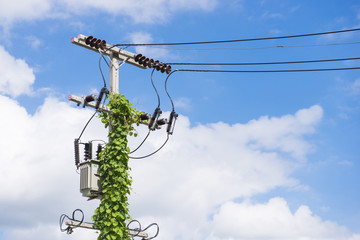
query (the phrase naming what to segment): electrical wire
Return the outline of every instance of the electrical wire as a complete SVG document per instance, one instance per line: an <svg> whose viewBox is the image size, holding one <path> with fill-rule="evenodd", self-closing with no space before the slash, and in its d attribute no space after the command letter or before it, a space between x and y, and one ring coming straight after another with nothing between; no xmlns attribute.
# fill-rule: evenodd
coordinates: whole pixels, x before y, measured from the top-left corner
<svg viewBox="0 0 360 240"><path fill-rule="evenodd" d="M88 125L94 117L98 111L98 109L96 109L94 113L87 122L80 134L78 138L80 142L80 139ZM106 98L106 96L103 101L103 104L102 105L104 106Z"/></svg>
<svg viewBox="0 0 360 240"><path fill-rule="evenodd" d="M333 31L324 32L312 33L304 34L290 35L280 36L268 37L252 38L244 39L226 40L206 41L192 42L188 42L166 43L131 43L133 44L127 43L117 44L117 46L163 46L168 45L166 46L177 45L187 45L208 44L213 44L226 43L243 42L256 41L267 40L284 39L295 38L304 37L315 36L333 34L343 33L350 32L359 31L360 29L360 28L352 28L354 29L349 29Z"/></svg>
<svg viewBox="0 0 360 240"><path fill-rule="evenodd" d="M175 111L174 104L172 99L167 89L167 83L170 76L174 73L180 70L175 70L171 72L170 71L170 75L169 73L165 81L165 90L171 102L172 106L172 111Z"/></svg>
<svg viewBox="0 0 360 240"><path fill-rule="evenodd" d="M129 153L130 154L131 154L137 151L144 143L147 139L150 134L151 131L149 130L146 136L143 140L138 146L138 147L134 149L134 150Z"/></svg>
<svg viewBox="0 0 360 240"><path fill-rule="evenodd" d="M237 50L259 50L275 48L295 48L312 47L333 46L360 44L360 42L349 42L345 43L334 43L318 44L298 45L279 45L269 46L259 47L239 48L232 47L212 48L175 48L156 46L148 46L154 48L171 50L180 51L209 51L230 50L232 51Z"/></svg>
<svg viewBox="0 0 360 240"><path fill-rule="evenodd" d="M167 138L163 144L155 151L147 155L139 157L135 157L129 156L130 159L141 159L146 158L151 156L159 151L165 146L169 139L169 134L167 134Z"/></svg>
<svg viewBox="0 0 360 240"><path fill-rule="evenodd" d="M80 209L75 209L72 214L72 218L71 218L65 214L63 214L61 215L59 220L60 230L62 232L67 232L67 234L71 234L73 231L73 229L79 227L83 222L84 218L84 214L82 210ZM80 212L82 215L81 220L80 220L78 225L74 226L70 226L70 225L65 228L62 227L65 220L66 219L70 220L71 221L79 221L75 219L75 214L76 212Z"/></svg>
<svg viewBox="0 0 360 240"><path fill-rule="evenodd" d="M142 232L144 232L150 228L156 225L157 231L154 236L150 237L147 237L146 240L150 240L153 239L158 236L159 231L159 227L157 223L153 223L149 225L144 229L142 229L140 222L137 220L131 220L127 225L127 227L128 229L133 231L137 233L136 234L132 236L131 235L131 239L135 239L133 238L136 237ZM137 223L139 226L136 228L130 229L130 225L133 223Z"/></svg>
<svg viewBox="0 0 360 240"><path fill-rule="evenodd" d="M287 64L291 64L310 63L331 62L340 61L359 60L360 58L360 57L355 57L351 58L346 58L332 59L312 60L293 61L273 62L251 62L231 63L168 63L166 64L175 65L195 65L220 66L226 66L245 65L270 65Z"/></svg>
<svg viewBox="0 0 360 240"><path fill-rule="evenodd" d="M80 141L80 139L88 125L96 114L97 112L96 110L94 113L87 122L83 129L78 138Z"/></svg>
<svg viewBox="0 0 360 240"><path fill-rule="evenodd" d="M158 108L160 108L160 97L156 87L155 86L153 80L153 74L155 70L155 68L154 68L151 74L151 82L154 89L157 95L158 101Z"/></svg>
<svg viewBox="0 0 360 240"><path fill-rule="evenodd" d="M337 68L317 69L299 69L279 70L215 70L195 69L178 69L178 71L189 72L202 72L231 73L267 73L294 72L307 72L326 71L333 71L352 70L359 70L360 68L360 67L351 67L349 68Z"/></svg>

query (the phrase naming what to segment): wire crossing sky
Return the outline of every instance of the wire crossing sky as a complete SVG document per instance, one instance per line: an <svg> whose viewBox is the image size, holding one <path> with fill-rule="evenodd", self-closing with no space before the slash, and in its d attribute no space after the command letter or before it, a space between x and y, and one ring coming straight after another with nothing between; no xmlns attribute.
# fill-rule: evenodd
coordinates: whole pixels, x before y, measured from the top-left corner
<svg viewBox="0 0 360 240"><path fill-rule="evenodd" d="M139 110L157 117L165 124L159 130L151 130L145 125L136 126L137 138L129 137L131 175L133 181L129 204L130 215L144 226L156 222L161 230L155 239L236 240L294 239L325 240L360 240L360 147L360 73L359 69L360 5L358 0L335 1L256 0L146 1L108 0L101 3L96 1L13 0L3 2L0 11L0 103L2 107L0 151L1 166L0 173L0 212L0 240L97 239L98 232L77 227L71 235L60 232L58 221L61 214L69 216L77 209L83 210L85 222L92 222L91 217L100 202L96 199L89 201L79 192L79 176L74 165L74 139L81 136L81 142L97 141L104 145L108 140L108 134L94 109L68 101L68 96L102 95L109 84L111 62L106 55L77 46L70 40L80 34L104 40L111 46L117 46L137 55L147 56L142 60L143 70L125 62L119 69L119 91ZM167 124L178 114L171 138L167 133ZM159 68L148 67L156 61ZM80 150L80 161L85 157Z"/></svg>
<svg viewBox="0 0 360 240"><path fill-rule="evenodd" d="M282 39L297 38L315 36L334 34L344 33L356 31L360 31L360 28L356 28L352 29L349 29L332 31L324 32L313 33L303 34L288 35L282 36L264 37L254 38L239 39L233 40L224 40L210 41L188 42L166 43L124 43L116 44L116 46L161 46L182 45L190 45L211 44L217 44L228 43L243 42L256 41L271 40Z"/></svg>

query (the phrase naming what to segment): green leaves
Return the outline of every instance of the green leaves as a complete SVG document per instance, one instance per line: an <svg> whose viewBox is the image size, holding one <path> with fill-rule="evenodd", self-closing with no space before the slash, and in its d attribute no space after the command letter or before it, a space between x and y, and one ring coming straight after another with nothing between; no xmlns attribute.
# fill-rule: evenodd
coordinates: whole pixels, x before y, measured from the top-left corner
<svg viewBox="0 0 360 240"><path fill-rule="evenodd" d="M129 159L128 154L130 150L127 146L128 143L127 136L137 136L133 126L134 124L138 124L141 112L136 110L122 94L111 94L108 106L111 110L110 113L103 112L100 116L105 128L109 127L109 135L110 141L100 155L100 176L103 196L100 204L92 218L95 222L95 226L100 230L99 240L108 239L108 240L123 239L130 239L127 232L126 224L126 220L130 219L128 197L130 193L132 180L129 172L130 170L128 163Z"/></svg>

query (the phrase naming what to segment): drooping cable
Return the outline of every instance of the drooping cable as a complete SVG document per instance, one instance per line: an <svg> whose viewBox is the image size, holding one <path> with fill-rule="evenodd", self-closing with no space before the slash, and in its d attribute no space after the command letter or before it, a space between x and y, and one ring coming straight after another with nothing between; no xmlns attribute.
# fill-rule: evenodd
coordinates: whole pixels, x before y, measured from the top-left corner
<svg viewBox="0 0 360 240"><path fill-rule="evenodd" d="M80 134L78 138L79 141L80 139L88 125L96 114L97 112L96 110L87 122Z"/></svg>
<svg viewBox="0 0 360 240"><path fill-rule="evenodd" d="M140 144L133 150L128 154L131 154L137 151L145 142L149 136L151 131L152 130L148 130L148 132L146 136Z"/></svg>
<svg viewBox="0 0 360 240"><path fill-rule="evenodd" d="M180 70L175 70L173 71L169 74L168 75L165 81L165 90L171 102L172 106L172 111L173 111L175 110L173 101L167 89L167 83L170 76L174 73Z"/></svg>
<svg viewBox="0 0 360 240"><path fill-rule="evenodd" d="M308 72L327 71L334 71L353 70L359 70L360 68L360 67L350 67L348 68L336 68L316 69L294 69L274 70L217 70L197 69L178 69L178 71L189 72L204 72L231 73L277 73L284 72L282 73L291 72Z"/></svg>
<svg viewBox="0 0 360 240"><path fill-rule="evenodd" d="M291 61L270 62L249 62L229 63L196 63L192 62L186 63L169 63L167 64L176 65L194 65L201 66L199 65L210 66L228 66L247 65L271 65L290 64L295 64L312 63L331 62L342 61L359 60L360 58L360 57L353 57L351 58L343 58L329 59L311 60Z"/></svg>
<svg viewBox="0 0 360 240"><path fill-rule="evenodd" d="M160 108L160 97L156 87L155 86L153 80L153 74L155 70L155 68L154 68L151 74L151 82L154 89L157 95L158 102L158 106L156 107Z"/></svg>
<svg viewBox="0 0 360 240"><path fill-rule="evenodd" d="M87 127L98 111L98 109L96 109L92 116L90 118L87 122L83 129L82 130L78 138L78 141L80 141L80 139L84 132ZM106 98L104 98L103 101L103 106L104 106Z"/></svg>
<svg viewBox="0 0 360 240"><path fill-rule="evenodd" d="M68 215L64 214L61 215L59 220L59 224L61 232L67 232L67 234L71 234L73 231L73 229L79 227L83 222L84 218L84 214L82 210L81 209L77 209L73 211L71 219ZM63 228L63 224L66 218L67 219L70 221L77 221L79 220L76 220L75 215L76 212L80 212L82 216L81 219L78 224L79 225L74 226L70 226L70 225L65 228Z"/></svg>
<svg viewBox="0 0 360 240"><path fill-rule="evenodd" d="M322 32L312 33L302 34L290 35L280 36L268 37L250 38L244 39L226 40L206 41L192 42L188 42L166 43L131 43L133 44L127 43L117 44L117 46L163 46L168 45L166 46L175 45L186 45L207 44L214 44L225 43L244 42L255 41L268 40L283 39L296 38L303 37L316 36L332 34L344 33L349 32L360 31L360 28L354 28L352 29L348 29L333 31Z"/></svg>
<svg viewBox="0 0 360 240"><path fill-rule="evenodd" d="M141 159L146 158L151 156L159 151L165 146L169 139L169 134L167 134L167 139L165 141L158 149L151 153L144 156L139 157L135 157L129 156L130 159Z"/></svg>
<svg viewBox="0 0 360 240"><path fill-rule="evenodd" d="M360 42L341 42L339 43L334 43L314 44L294 45L278 45L259 47L243 47L239 48L235 47L231 47L211 48L179 48L156 46L149 46L149 47L162 49L166 49L174 51L218 51L229 50L233 51L242 50L260 50L276 48L297 48L314 47L335 46L345 45L349 45L360 44Z"/></svg>
<svg viewBox="0 0 360 240"><path fill-rule="evenodd" d="M132 220L127 224L127 228L130 230L135 232L135 234L130 237L132 238L133 240L135 236L136 237L140 235L140 233L144 232L150 228L154 226L158 229L157 230L153 237L148 237L145 239L149 240L153 239L158 236L159 231L159 227L157 223L153 223L147 226L146 228L142 229L140 222L137 220ZM134 223L137 223L138 225L138 227L134 228L130 228L130 225Z"/></svg>

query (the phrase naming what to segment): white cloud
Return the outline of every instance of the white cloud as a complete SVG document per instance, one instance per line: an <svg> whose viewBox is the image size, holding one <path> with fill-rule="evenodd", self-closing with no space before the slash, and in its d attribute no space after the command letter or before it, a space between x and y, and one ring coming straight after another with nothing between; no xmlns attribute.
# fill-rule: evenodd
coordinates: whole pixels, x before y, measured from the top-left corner
<svg viewBox="0 0 360 240"><path fill-rule="evenodd" d="M268 203L262 204L253 204L246 202L240 203L228 202L221 206L220 211L213 217L213 230L211 239L252 239L257 240L264 239L286 239L303 240L307 239L326 240L340 240L351 239L352 236L347 229L333 222L325 221L313 214L308 206L300 206L293 214L285 200L281 198L272 198Z"/></svg>
<svg viewBox="0 0 360 240"><path fill-rule="evenodd" d="M0 25L5 25L10 24L17 21L23 21L37 19L41 19L45 17L49 12L51 8L51 0L30 0L26 1L18 0L13 0L11 1L2 1L0 11Z"/></svg>
<svg viewBox="0 0 360 240"><path fill-rule="evenodd" d="M144 46L136 46L135 49L137 53L141 53L143 55L147 57L152 58L155 60L164 61L163 59L168 59L170 54L170 53L167 49L163 48L152 47ZM152 43L154 42L152 37L149 33L143 32L134 32L129 35L130 41L133 43Z"/></svg>
<svg viewBox="0 0 360 240"><path fill-rule="evenodd" d="M22 21L35 20L47 18L61 17L70 14L86 15L89 11L94 9L107 12L116 16L123 16L130 17L133 23L166 23L166 20L172 15L182 11L200 10L201 11L211 11L217 6L217 0L201 0L197 1L185 0L159 0L151 1L111 0L105 0L101 1L93 0L84 1L78 0L62 0L58 1L54 0L29 0L25 1L16 0L3 2L0 11L0 25L5 26L10 25L15 22Z"/></svg>
<svg viewBox="0 0 360 240"><path fill-rule="evenodd" d="M173 135L168 145L154 156L143 160L132 160L133 192L131 199L131 210L133 217L140 220L144 226L154 221L159 223L161 229L159 239L184 239L191 235L193 239L229 238L222 234L222 227L230 223L226 220L220 220L229 202L242 197L250 197L256 194L268 192L277 187L298 186L297 180L291 177L298 155L305 156L309 153L308 143L303 139L304 135L313 133L322 115L322 107L314 106L299 111L295 114L275 118L263 117L245 124L230 125L223 123L217 123L192 127L188 118L180 116ZM0 170L0 181L7 184L0 185L0 209L1 213L0 222L4 240L30 239L97 239L94 231L78 229L70 236L60 232L57 225L58 217L63 213L70 215L75 208L83 208L88 222L98 201L89 202L79 194L79 177L75 171L73 156L73 140L79 133L93 111L77 108L53 98L47 98L42 106L32 116L15 101L5 96L0 96L0 102L7 117L0 118L0 124L3 128L0 144L5 151L0 151L0 157L3 161ZM306 207L302 207L293 215L287 211L283 200L275 199L264 205L264 209L276 207L280 208L279 219L285 216L291 219L299 219L305 224L310 220L317 224L313 232L322 234L325 228L336 227L332 232L342 228L313 216ZM106 139L106 132L98 119L94 119L83 136L83 141L97 138ZM137 156L150 152L164 141L164 132L151 134L142 151L136 152ZM139 132L146 132L146 127L142 127ZM289 142L300 144L299 148ZM218 228L212 227L216 221ZM299 230L297 237L303 236ZM265 214L263 222L268 221ZM251 205L246 206L252 211ZM264 225L265 232L269 229ZM210 219L215 214L214 221ZM215 231L210 236L211 229Z"/></svg>
<svg viewBox="0 0 360 240"><path fill-rule="evenodd" d="M175 107L178 108L184 109L187 110L190 108L191 108L191 101L190 99L185 97L181 97L181 98L176 99L174 102Z"/></svg>
<svg viewBox="0 0 360 240"><path fill-rule="evenodd" d="M350 86L350 93L353 95L360 95L360 78L358 79L356 79Z"/></svg>
<svg viewBox="0 0 360 240"><path fill-rule="evenodd" d="M40 49L38 48L42 45L42 41L38 38L34 36L28 36L27 38L26 36L27 42L28 40L30 47L31 45L31 48L35 50Z"/></svg>
<svg viewBox="0 0 360 240"><path fill-rule="evenodd" d="M24 94L28 95L32 93L31 87L35 80L35 77L33 71L24 60L15 58L8 53L4 48L5 47L0 46L0 93L8 95L14 97Z"/></svg>

